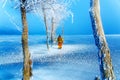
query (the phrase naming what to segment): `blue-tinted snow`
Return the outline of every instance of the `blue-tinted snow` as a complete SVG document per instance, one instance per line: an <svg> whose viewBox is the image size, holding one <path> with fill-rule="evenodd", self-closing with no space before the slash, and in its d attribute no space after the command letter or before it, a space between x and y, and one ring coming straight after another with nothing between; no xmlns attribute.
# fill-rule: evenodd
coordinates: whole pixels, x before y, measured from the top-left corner
<svg viewBox="0 0 120 80"><path fill-rule="evenodd" d="M57 44L55 44L51 47L49 51L46 48L46 36L40 36L33 35L35 36L29 36L29 47L33 63L32 68L33 66L33 75L31 79L32 80L93 80L97 74L98 76L99 74L99 67L97 53L97 49L95 45L94 46L94 41L93 36L64 36L64 44L62 49L61 50L57 49ZM0 80L21 80L22 78L22 65L23 60L21 44L21 36L0 36ZM107 40L109 44L109 46L111 50L111 55L117 80L119 80L120 78L119 73L120 75L120 67L119 69L120 63L119 64L120 60L119 56L120 50L119 51L120 43L119 45L120 37L120 36L107 36Z"/></svg>

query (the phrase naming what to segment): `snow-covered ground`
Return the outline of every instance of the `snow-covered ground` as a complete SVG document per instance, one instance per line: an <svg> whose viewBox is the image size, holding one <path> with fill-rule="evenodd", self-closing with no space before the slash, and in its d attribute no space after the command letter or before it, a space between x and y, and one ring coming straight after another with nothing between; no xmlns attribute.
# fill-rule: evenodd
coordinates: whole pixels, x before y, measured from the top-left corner
<svg viewBox="0 0 120 80"><path fill-rule="evenodd" d="M35 35L29 37L29 47L33 63L32 67L33 75L31 78L31 80L94 80L95 76L99 76L99 67L97 55L97 49L95 45L94 46L94 41L93 36L65 36L64 39L64 44L62 49L57 49L57 44L55 44L48 50L47 50L45 42L45 36L35 36ZM22 78L22 67L23 57L22 53L20 36L1 36L0 43L0 80L21 80ZM120 67L119 69L120 63L120 58L119 60L120 54L119 56L120 50L119 51L120 44L118 44L118 43L120 39L118 36L107 36L107 39L111 50L111 54L115 72L117 79L118 80L120 79L119 73L120 75Z"/></svg>

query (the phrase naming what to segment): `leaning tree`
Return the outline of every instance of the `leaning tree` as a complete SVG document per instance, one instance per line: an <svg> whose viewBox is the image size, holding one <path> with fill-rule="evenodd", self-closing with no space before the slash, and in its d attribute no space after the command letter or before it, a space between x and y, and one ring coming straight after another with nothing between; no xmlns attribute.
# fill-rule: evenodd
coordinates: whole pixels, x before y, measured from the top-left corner
<svg viewBox="0 0 120 80"><path fill-rule="evenodd" d="M100 62L100 68L101 76L102 80L115 80L115 76L114 73L111 59L110 55L110 51L108 46L107 43L103 29L102 23L100 15L100 5L99 0L91 0L90 5L91 9L90 10L90 14L92 25L93 33L95 41L95 43L99 51L98 50L98 55Z"/></svg>

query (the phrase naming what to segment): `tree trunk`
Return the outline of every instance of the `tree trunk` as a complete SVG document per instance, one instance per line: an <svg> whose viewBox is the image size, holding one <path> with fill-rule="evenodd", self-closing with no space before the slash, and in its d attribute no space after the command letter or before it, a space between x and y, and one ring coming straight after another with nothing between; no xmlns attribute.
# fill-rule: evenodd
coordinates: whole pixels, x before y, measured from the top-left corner
<svg viewBox="0 0 120 80"><path fill-rule="evenodd" d="M31 72L31 64L30 55L28 47L28 28L26 18L26 12L25 7L22 6L22 4L21 5L20 9L21 7L21 15L23 27L22 38L22 45L24 60L23 73L23 80L30 80ZM26 1L24 0L22 0L22 3L23 3Z"/></svg>
<svg viewBox="0 0 120 80"><path fill-rule="evenodd" d="M100 62L100 68L101 76L102 80L115 80L115 76L114 75L112 63L110 55L110 51L107 44L103 29L101 20L100 15L100 9L99 0L91 0L91 5L90 5L91 7L90 14L92 25L93 33L95 40L96 45L99 51L98 50L98 55Z"/></svg>
<svg viewBox="0 0 120 80"><path fill-rule="evenodd" d="M46 29L46 36L47 42L46 40L47 48L49 51L49 38L48 31L48 27L46 18L46 14L44 8L42 8L44 17L44 21Z"/></svg>
<svg viewBox="0 0 120 80"><path fill-rule="evenodd" d="M53 44L55 35L55 27L54 18L52 18L52 22L51 33L51 44Z"/></svg>
<svg viewBox="0 0 120 80"><path fill-rule="evenodd" d="M62 23L62 35L64 39L64 25Z"/></svg>

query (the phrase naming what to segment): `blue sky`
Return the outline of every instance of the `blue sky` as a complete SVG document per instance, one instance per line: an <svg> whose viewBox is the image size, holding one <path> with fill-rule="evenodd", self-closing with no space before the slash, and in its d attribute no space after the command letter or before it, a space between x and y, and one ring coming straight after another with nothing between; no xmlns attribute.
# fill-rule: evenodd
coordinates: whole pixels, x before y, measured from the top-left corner
<svg viewBox="0 0 120 80"><path fill-rule="evenodd" d="M77 3L74 3L71 7L71 11L73 12L74 16L74 23L71 22L71 18L67 18L64 22L64 33L67 34L73 35L92 34L92 30L90 18L89 13L89 4L90 0L77 0ZM100 0L101 2L101 13L102 21L105 33L106 34L120 34L120 4L120 0ZM2 7L2 3L0 3L0 34L20 34L21 32L22 27L21 22L21 18L20 11L18 10L13 9L13 7L11 3L10 5L8 1L8 3L3 9ZM45 29L43 21L37 16L35 14L31 13L27 13L27 18L29 29L29 34L45 34ZM58 27L57 33L60 34L62 29L61 27L62 25ZM17 25L18 27L15 26ZM13 18L10 18L11 17ZM15 23L17 24L14 24Z"/></svg>

